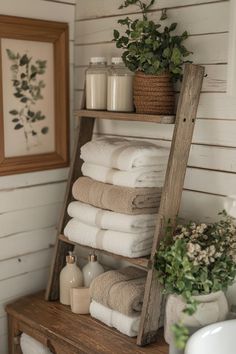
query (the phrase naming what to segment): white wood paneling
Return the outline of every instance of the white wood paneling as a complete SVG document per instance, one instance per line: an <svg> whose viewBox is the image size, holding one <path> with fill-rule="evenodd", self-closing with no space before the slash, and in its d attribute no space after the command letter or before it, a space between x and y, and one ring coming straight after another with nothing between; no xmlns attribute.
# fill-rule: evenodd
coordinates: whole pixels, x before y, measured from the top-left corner
<svg viewBox="0 0 236 354"><path fill-rule="evenodd" d="M203 81L202 92L226 92L226 81L227 69L227 65L223 64L224 65L205 65L205 76ZM75 69L74 82L75 90L84 90L85 71L87 67L77 67ZM179 83L175 89L180 90L180 84Z"/></svg>
<svg viewBox="0 0 236 354"><path fill-rule="evenodd" d="M189 60L193 60L197 64L208 64L227 63L228 57L227 58L228 46L228 33L221 33L219 34L209 34L189 37L186 41L186 47L195 54L189 56ZM111 56L117 56L121 55L122 51L120 49L116 48L115 43L100 43L92 45L75 45L75 63L81 65L88 65L90 57L95 56L106 56L110 62Z"/></svg>
<svg viewBox="0 0 236 354"><path fill-rule="evenodd" d="M85 19L101 17L118 15L127 13L136 12L137 11L135 7L131 8L131 7L122 10L118 10L118 8L122 2L121 0L99 0L99 4L97 0L77 0L76 13L76 19L84 20ZM194 5L199 5L207 3L223 2L227 2L227 0L167 0L158 0L153 8L154 9L171 8L175 8Z"/></svg>
<svg viewBox="0 0 236 354"><path fill-rule="evenodd" d="M45 185L30 187L21 188L10 190L0 192L0 213L25 209L54 203L63 202L66 184L64 181L59 183L54 183Z"/></svg>
<svg viewBox="0 0 236 354"><path fill-rule="evenodd" d="M194 6L175 9L168 11L168 20L164 22L164 25L168 25L173 22L177 22L178 24L176 31L177 35L187 30L190 35L194 35L219 32L226 32L230 28L228 27L229 9L228 3L222 3L207 4L200 6ZM114 28L118 29L122 34L126 30L125 26L117 25L117 21L125 16L115 18L111 17L98 19L94 20L82 21L76 23L75 40L75 44L85 44L110 41L113 39L113 32ZM160 11L156 12L152 12L149 16L155 23L160 19ZM129 16L133 20L137 18L137 14ZM214 16L210 15L214 12ZM141 13L139 17L141 18Z"/></svg>
<svg viewBox="0 0 236 354"><path fill-rule="evenodd" d="M0 259L5 260L11 258L16 258L16 259L22 255L27 254L34 253L41 250L45 249L50 248L54 245L56 237L56 230L55 226L51 227L46 227L42 229L32 230L26 232L22 232L18 233L5 237L0 238Z"/></svg>
<svg viewBox="0 0 236 354"><path fill-rule="evenodd" d="M40 251L20 256L20 257L8 259L9 260L0 261L0 281L13 277L40 269L43 267L49 267L51 262L52 256L52 249L46 249Z"/></svg>

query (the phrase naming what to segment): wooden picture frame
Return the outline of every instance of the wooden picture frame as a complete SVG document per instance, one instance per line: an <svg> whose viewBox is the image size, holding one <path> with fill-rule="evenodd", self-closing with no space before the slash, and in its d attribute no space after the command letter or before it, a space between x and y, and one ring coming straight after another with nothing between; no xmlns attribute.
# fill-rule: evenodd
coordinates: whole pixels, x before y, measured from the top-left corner
<svg viewBox="0 0 236 354"><path fill-rule="evenodd" d="M0 176L5 175L64 167L69 165L69 76L68 23L31 19L0 15Z"/></svg>

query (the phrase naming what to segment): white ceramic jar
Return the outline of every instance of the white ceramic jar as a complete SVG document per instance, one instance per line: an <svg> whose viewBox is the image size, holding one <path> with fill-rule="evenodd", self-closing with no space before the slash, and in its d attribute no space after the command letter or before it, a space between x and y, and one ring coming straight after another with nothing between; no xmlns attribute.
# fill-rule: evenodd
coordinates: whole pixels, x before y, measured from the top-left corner
<svg viewBox="0 0 236 354"><path fill-rule="evenodd" d="M96 110L106 110L107 102L107 63L106 58L102 57L92 57L90 60L90 64L86 72L86 108Z"/></svg>
<svg viewBox="0 0 236 354"><path fill-rule="evenodd" d="M166 342L170 344L172 341L172 335L171 326L176 323L182 318L183 322L187 327L198 328L205 326L212 323L225 320L227 316L229 310L227 301L225 295L223 291L219 291L205 295L194 296L194 299L198 301L197 311L191 316L183 314L182 311L185 307L185 303L184 299L180 296L174 294L168 296L166 304L166 311L164 329L164 334Z"/></svg>
<svg viewBox="0 0 236 354"><path fill-rule="evenodd" d="M131 112L134 110L133 99L133 80L134 76L132 72L126 68L121 57L113 57L111 61L111 66L108 72L108 77L107 100L107 110L110 111Z"/></svg>

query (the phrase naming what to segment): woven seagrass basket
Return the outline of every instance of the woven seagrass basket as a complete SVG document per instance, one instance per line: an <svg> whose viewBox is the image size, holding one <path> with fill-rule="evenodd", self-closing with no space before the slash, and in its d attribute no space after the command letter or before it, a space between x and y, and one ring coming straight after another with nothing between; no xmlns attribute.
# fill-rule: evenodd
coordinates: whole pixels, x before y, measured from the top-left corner
<svg viewBox="0 0 236 354"><path fill-rule="evenodd" d="M175 102L174 90L172 81L169 73L164 73L160 75L147 75L141 72L136 72L134 79L134 102L136 109L136 113L157 114L166 114L170 115L174 114Z"/></svg>

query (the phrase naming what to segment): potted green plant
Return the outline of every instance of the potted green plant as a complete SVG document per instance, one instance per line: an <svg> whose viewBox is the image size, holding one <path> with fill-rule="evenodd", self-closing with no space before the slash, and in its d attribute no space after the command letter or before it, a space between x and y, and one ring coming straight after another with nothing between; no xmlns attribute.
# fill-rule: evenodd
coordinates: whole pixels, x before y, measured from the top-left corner
<svg viewBox="0 0 236 354"><path fill-rule="evenodd" d="M135 4L141 10L142 18L138 18L133 20L129 17L118 20L119 24L125 27L125 33L120 33L116 28L114 31L114 38L117 48L125 49L122 55L124 63L131 71L135 72L134 83L134 104L138 113L161 114L174 114L175 99L173 85L174 82L182 78L182 70L185 59L190 53L182 43L189 37L186 31L179 35L173 34L178 24L173 22L170 26L163 26L158 22L156 23L148 18L149 10L156 0L151 0L147 3L140 0L125 0L119 8L121 9ZM166 19L166 11L163 11L160 21Z"/></svg>
<svg viewBox="0 0 236 354"><path fill-rule="evenodd" d="M169 294L166 306L165 331L165 339L170 343L175 338L176 347L180 349L184 347L189 335L188 328L198 328L205 325L225 319L228 312L228 305L223 291L224 291L233 283L236 273L236 228L231 217L229 217L224 210L219 221L211 224L197 224L192 222L185 226L178 226L174 232L174 236L170 238L170 227L167 228L168 236L161 241L159 249L155 256L155 266L160 283L163 285L164 293Z"/></svg>

